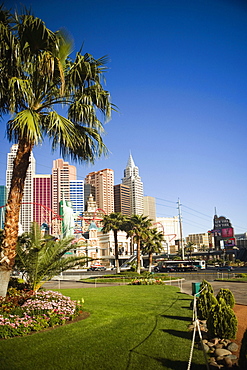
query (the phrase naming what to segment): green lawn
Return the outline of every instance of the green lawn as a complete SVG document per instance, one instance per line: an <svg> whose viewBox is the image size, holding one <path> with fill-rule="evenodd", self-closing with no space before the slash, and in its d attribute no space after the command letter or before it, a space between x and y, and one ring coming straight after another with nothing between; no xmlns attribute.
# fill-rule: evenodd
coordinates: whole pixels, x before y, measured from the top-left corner
<svg viewBox="0 0 247 370"><path fill-rule="evenodd" d="M192 312L189 307L192 298L179 292L178 288L167 286L127 286L120 286L62 290L60 291L73 299L85 298L85 311L90 312L90 317L82 321L60 327L53 330L22 337L9 339L0 341L0 370L59 370L135 370L169 369L180 370L187 370L191 341L191 333L187 333L187 326L191 321ZM198 370L205 369L203 354L200 350L195 350L191 369Z"/></svg>

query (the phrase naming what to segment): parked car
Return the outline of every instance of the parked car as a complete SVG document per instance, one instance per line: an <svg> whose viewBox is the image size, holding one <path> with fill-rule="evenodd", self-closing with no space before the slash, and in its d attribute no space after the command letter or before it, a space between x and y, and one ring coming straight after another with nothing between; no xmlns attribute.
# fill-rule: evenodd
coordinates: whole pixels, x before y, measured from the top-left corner
<svg viewBox="0 0 247 370"><path fill-rule="evenodd" d="M107 269L103 266L91 266L91 267L86 270L88 271L104 271Z"/></svg>

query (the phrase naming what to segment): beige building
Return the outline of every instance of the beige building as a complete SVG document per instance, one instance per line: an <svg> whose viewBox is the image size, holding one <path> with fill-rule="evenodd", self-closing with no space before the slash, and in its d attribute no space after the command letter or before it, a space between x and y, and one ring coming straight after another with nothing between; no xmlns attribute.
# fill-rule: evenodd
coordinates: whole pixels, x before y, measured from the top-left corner
<svg viewBox="0 0 247 370"><path fill-rule="evenodd" d="M154 221L156 220L156 205L155 198L150 196L144 196L143 199L144 213L143 211L144 216L146 216L150 219Z"/></svg>
<svg viewBox="0 0 247 370"><path fill-rule="evenodd" d="M211 233L201 233L197 234L189 234L186 238L186 243L190 242L194 244L198 251L205 249L212 248L214 248L214 240Z"/></svg>
<svg viewBox="0 0 247 370"><path fill-rule="evenodd" d="M87 175L85 179L85 183L91 185L95 187L95 200L99 209L101 209L108 215L114 212L114 171L110 169L105 169L96 172L92 172Z"/></svg>
<svg viewBox="0 0 247 370"><path fill-rule="evenodd" d="M180 235L179 220L178 216L173 216L175 217L157 217L155 226L159 229L158 230L163 232L166 243L167 252L168 254L177 252L178 250L178 246L175 241L180 239Z"/></svg>
<svg viewBox="0 0 247 370"><path fill-rule="evenodd" d="M70 181L76 180L76 167L68 163L63 161L63 159L58 159L53 161L52 176L52 210L58 214L59 214L59 202L63 200L63 196L66 200L70 200Z"/></svg>

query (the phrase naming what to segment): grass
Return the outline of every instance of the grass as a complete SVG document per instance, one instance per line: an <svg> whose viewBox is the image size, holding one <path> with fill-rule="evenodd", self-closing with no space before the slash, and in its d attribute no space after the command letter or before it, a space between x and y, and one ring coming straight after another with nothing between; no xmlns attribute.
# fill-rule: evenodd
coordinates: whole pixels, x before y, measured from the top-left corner
<svg viewBox="0 0 247 370"><path fill-rule="evenodd" d="M191 334L187 330L187 326L191 321L192 312L189 308L191 300L190 296L180 293L176 287L164 286L114 286L95 288L60 290L63 294L75 299L85 298L84 310L90 313L90 317L84 320L43 332L18 338L13 338L1 341L0 350L0 370L30 370L34 368L41 370L138 370L153 370L166 369L183 370L187 369L191 343ZM202 351L194 350L192 370L206 369Z"/></svg>

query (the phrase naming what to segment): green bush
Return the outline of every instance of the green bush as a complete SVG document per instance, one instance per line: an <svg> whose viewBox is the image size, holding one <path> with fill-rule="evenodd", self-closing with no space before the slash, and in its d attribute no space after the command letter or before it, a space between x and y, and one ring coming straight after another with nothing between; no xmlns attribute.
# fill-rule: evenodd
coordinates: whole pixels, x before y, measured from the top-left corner
<svg viewBox="0 0 247 370"><path fill-rule="evenodd" d="M232 308L234 307L235 303L235 299L233 293L228 289L221 288L216 297L217 300L219 301L220 298L224 299L227 305L228 305Z"/></svg>
<svg viewBox="0 0 247 370"><path fill-rule="evenodd" d="M247 274L245 273L239 273L234 276L237 278L247 278Z"/></svg>
<svg viewBox="0 0 247 370"><path fill-rule="evenodd" d="M219 298L218 302L212 306L211 310L209 311L209 315L207 321L207 326L211 337L217 337L227 339L233 339L236 337L237 329L237 325L238 325L236 316L234 312L230 306L226 304L225 300L223 298Z"/></svg>
<svg viewBox="0 0 247 370"><path fill-rule="evenodd" d="M217 299L215 298L212 285L205 280L203 280L203 281L200 285L200 290L202 290L199 297L197 299L197 310L198 318L201 319L207 320L208 319L210 310L213 305L217 304Z"/></svg>

